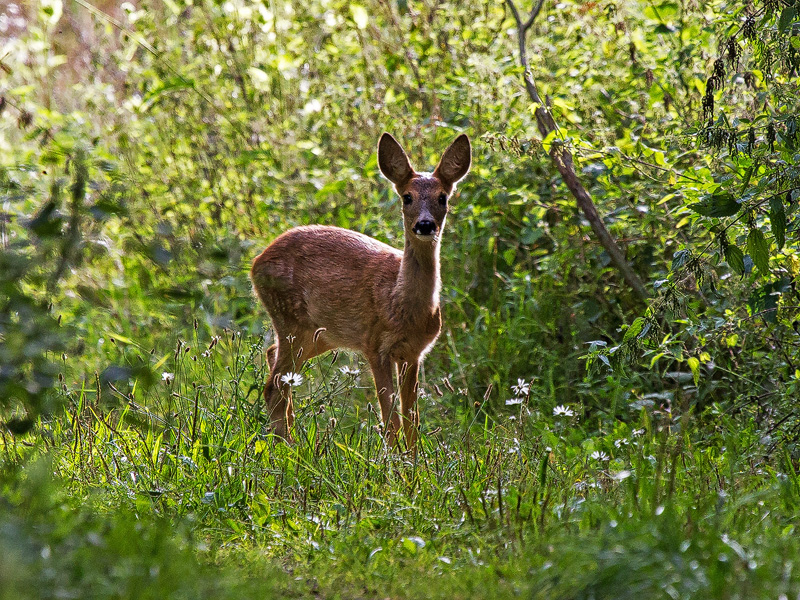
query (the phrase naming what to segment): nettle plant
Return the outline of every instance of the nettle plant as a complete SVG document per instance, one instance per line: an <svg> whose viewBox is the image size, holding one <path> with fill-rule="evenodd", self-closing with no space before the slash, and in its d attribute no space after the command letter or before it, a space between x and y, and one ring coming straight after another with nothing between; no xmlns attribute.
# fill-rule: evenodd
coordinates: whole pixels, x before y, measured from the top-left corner
<svg viewBox="0 0 800 600"><path fill-rule="evenodd" d="M800 269L797 243L800 238L800 185L797 80L800 63L800 3L766 0L759 3L733 3L716 24L718 44L709 62L697 125L686 132L706 159L682 173L675 193L683 198L682 223L692 224L699 235L674 254L669 275L653 283L658 294L644 314L626 328L622 342L610 348L602 341L593 342L587 354L588 364L603 364L612 369L645 357L652 370L663 356L671 360L669 369L691 372L690 383L699 388L705 374L710 385L724 376L720 368L733 377L748 361L753 380L762 382L751 389L740 380L740 396L759 400L751 405L796 388L800 373L795 367L798 352L791 338L799 327L800 301L796 284ZM718 385L720 397L737 398L737 392L731 387Z"/></svg>
<svg viewBox="0 0 800 600"><path fill-rule="evenodd" d="M747 276L754 266L763 278L785 280L785 284L769 291L785 291L787 276L797 274L796 235L799 223L795 214L800 187L800 171L798 167L797 70L800 65L800 7L775 0L765 0L760 7L740 6L728 17L702 102L705 124L696 134L699 144L717 153L718 186L689 208L708 220L721 255L735 273ZM775 309L762 303L752 307L756 310Z"/></svg>

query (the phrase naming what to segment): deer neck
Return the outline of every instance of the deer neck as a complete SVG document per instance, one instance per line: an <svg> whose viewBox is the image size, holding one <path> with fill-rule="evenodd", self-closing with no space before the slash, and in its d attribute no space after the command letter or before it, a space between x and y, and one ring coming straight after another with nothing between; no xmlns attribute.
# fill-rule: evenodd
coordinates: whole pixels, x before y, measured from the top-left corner
<svg viewBox="0 0 800 600"><path fill-rule="evenodd" d="M405 242L404 253L395 290L395 296L405 309L420 314L430 314L436 311L439 305L439 295L441 283L439 261L439 241L429 242L422 242L410 239L407 233Z"/></svg>

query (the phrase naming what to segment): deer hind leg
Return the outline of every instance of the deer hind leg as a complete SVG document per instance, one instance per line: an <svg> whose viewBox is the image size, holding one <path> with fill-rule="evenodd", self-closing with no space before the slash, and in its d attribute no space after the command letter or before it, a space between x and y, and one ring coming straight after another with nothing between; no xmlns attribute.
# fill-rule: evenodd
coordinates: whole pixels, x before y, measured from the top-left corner
<svg viewBox="0 0 800 600"><path fill-rule="evenodd" d="M267 364L270 372L273 372L275 367L275 362L277 354L278 344L274 343L268 348L266 352Z"/></svg>
<svg viewBox="0 0 800 600"><path fill-rule="evenodd" d="M419 432L419 415L416 407L418 388L418 376L419 362L405 363L398 363L398 379L400 387L401 405L401 411L403 430L406 447L411 453L416 453L416 448Z"/></svg>
<svg viewBox="0 0 800 600"><path fill-rule="evenodd" d="M330 348L316 336L305 332L300 335L291 334L280 337L276 329L276 336L280 340L267 350L267 358L270 368L269 379L264 390L264 397L271 431L288 442L293 443L291 432L295 418L292 399L292 385L281 380L288 373L299 373L306 361Z"/></svg>
<svg viewBox="0 0 800 600"><path fill-rule="evenodd" d="M394 390L392 372L392 363L388 357L384 358L377 355L367 356L375 382L387 444L393 448L397 443L397 437L401 427L399 406Z"/></svg>

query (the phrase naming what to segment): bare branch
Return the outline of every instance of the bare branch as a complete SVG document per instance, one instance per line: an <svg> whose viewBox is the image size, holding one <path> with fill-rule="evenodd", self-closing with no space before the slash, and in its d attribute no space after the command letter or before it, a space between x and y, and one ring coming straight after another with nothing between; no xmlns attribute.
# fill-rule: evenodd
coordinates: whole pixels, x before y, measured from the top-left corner
<svg viewBox="0 0 800 600"><path fill-rule="evenodd" d="M506 0L507 3L513 14L519 30L524 38L528 30L532 26L540 11L544 3L544 0L538 0L536 4L532 9L528 19L524 24L522 22L516 7L512 0Z"/></svg>
<svg viewBox="0 0 800 600"><path fill-rule="evenodd" d="M530 28L537 17L544 3L544 0L538 0L538 2L532 9L528 20L523 27L526 31Z"/></svg>
<svg viewBox="0 0 800 600"><path fill-rule="evenodd" d="M607 229L589 193L582 184L575 170L572 153L569 148L562 143L552 143L549 152L551 159L590 225L593 232L626 282L638 297L645 301L648 297L648 293L641 280L626 260L625 255ZM527 21L523 23L513 0L504 0L511 10L517 26L520 62L524 70L523 79L528 96L537 105L534 112L540 134L545 138L552 132L556 130L557 126L548 108L543 104L529 67L526 49L526 34L541 10L544 0L537 0Z"/></svg>

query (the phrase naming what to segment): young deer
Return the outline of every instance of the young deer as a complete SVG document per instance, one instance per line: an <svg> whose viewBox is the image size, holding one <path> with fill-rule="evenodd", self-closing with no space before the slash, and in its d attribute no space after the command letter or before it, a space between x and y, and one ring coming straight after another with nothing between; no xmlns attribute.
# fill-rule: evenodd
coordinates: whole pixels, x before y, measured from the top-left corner
<svg viewBox="0 0 800 600"><path fill-rule="evenodd" d="M394 447L402 424L407 449L415 449L420 418L415 410L419 367L427 351L432 347L441 329L439 248L450 195L471 166L471 147L467 135L460 135L447 149L433 173L415 173L401 145L386 132L378 143L378 164L383 175L392 182L403 203L405 242L403 252L362 234L345 229L323 226L297 227L279 236L253 262L251 277L255 291L272 319L276 342L266 351L271 376L263 391L272 431L290 442L294 417L290 385L281 379L287 372L298 371L306 361L325 351L341 347L362 351L369 363L375 381L387 442ZM396 407L392 368L397 370L401 401Z"/></svg>

